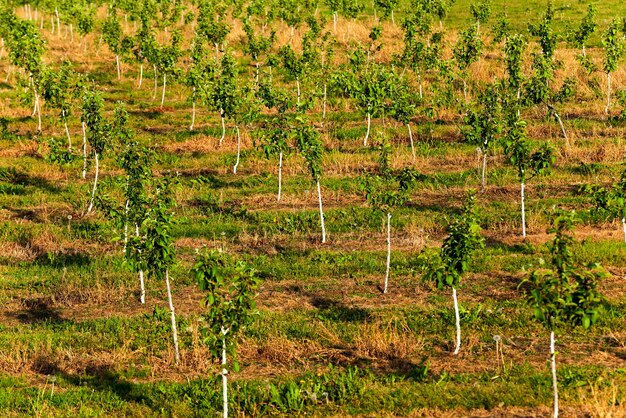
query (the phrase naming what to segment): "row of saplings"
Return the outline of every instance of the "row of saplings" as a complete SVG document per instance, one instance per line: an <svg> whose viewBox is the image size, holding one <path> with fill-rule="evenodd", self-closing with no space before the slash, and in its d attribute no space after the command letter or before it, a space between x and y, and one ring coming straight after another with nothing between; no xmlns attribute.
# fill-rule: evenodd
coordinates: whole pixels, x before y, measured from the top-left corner
<svg viewBox="0 0 626 418"><path fill-rule="evenodd" d="M153 179L151 170L152 152L133 140L127 121L128 115L122 106L116 107L112 122L102 116L102 98L97 94L92 94L85 104L86 136L89 143L107 141L102 138L112 136L120 138L119 149L115 152L125 173L122 194L125 203L120 205L113 196L120 194L113 190L96 193L96 182L92 191L90 206L99 207L108 216L118 221L123 230L124 252L133 270L139 274L141 289L141 302L145 304L144 271L157 280L165 280L170 308L176 362L179 361L176 321L168 271L175 261L175 251L170 231L175 220L173 210L175 203L171 189L172 179L166 177ZM596 322L602 298L596 289L597 280L606 273L597 265L582 267L575 263L570 249L573 239L569 233L574 223L574 213L557 212L551 232L557 233L550 248L553 268L533 271L520 286L527 292L527 298L535 311L535 315L550 331L550 348L554 389L554 414L558 416L558 403L554 343L554 330L563 325L581 325L586 329ZM223 387L224 417L228 414L227 376L229 367L228 356L234 358L237 335L252 321L255 308L254 297L259 281L251 268L241 261L233 262L225 254L203 251L199 255L192 270L202 290L208 293L204 301L207 308L205 338L215 357L221 358ZM458 354L461 345L460 320L456 289L462 276L468 269L473 252L484 246L475 210L475 194L470 192L461 213L448 227L448 233L439 252L424 252L425 279L434 281L439 289L449 286L452 290L456 322L456 343L454 354ZM387 210L398 200L402 201L415 176L412 171L403 170L397 177L390 174L389 161L389 144L383 142L379 159L379 175L368 174L360 179L368 201L373 208ZM315 181L319 184L319 155L306 146L314 135L303 135L301 149L307 161L317 161L311 169ZM607 191L594 189L596 200L606 200ZM384 292L387 288L389 273L389 252ZM237 362L230 362L232 366L237 369ZM388 233L390 214L387 218Z"/></svg>
<svg viewBox="0 0 626 418"><path fill-rule="evenodd" d="M554 398L554 417L559 416L555 353L555 332L559 327L580 326L587 329L596 322L603 297L597 290L597 281L607 274L598 264L582 266L575 261L570 248L574 242L571 232L575 219L575 213L556 211L550 232L556 233L550 248L552 268L535 270L528 275L519 286L526 292L527 302L533 307L535 316L550 332L550 351ZM203 334L213 356L222 362L223 417L228 417L227 375L231 366L236 372L239 368L235 358L235 349L238 336L254 319L255 307L254 297L260 282L252 268L242 261L234 261L224 253L204 249L198 255L192 269L200 288L207 294L203 301L207 309ZM170 179L160 179L151 184L149 196L135 207L146 211L141 226L136 225L137 234L126 239L126 253L135 269L140 272L143 288L143 270L158 280L165 279L170 307L176 362L179 358L175 316L170 287L169 269L175 261L174 245L170 232L174 219L172 208L175 203L170 192ZM474 251L484 246L475 208L475 192L470 192L463 206L462 213L450 223L440 251L428 251L424 253L425 279L434 281L439 289L449 286L452 290L456 322L456 343L454 354L458 354L461 346L460 318L456 290L463 275L468 269ZM126 220L132 218L128 209ZM145 294L142 287L142 302Z"/></svg>

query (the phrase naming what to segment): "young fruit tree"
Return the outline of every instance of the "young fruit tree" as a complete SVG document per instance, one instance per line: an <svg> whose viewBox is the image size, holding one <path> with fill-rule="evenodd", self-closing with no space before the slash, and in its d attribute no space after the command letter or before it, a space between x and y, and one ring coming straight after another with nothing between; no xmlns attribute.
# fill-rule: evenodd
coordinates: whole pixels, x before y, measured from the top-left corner
<svg viewBox="0 0 626 418"><path fill-rule="evenodd" d="M309 171L316 184L320 215L320 219L322 234L322 243L326 243L326 232L324 218L320 180L322 172L322 165L323 145L318 132L301 118L296 121L301 125L295 129L296 140L298 149L306 161Z"/></svg>
<svg viewBox="0 0 626 418"><path fill-rule="evenodd" d="M412 157L412 162L414 163L416 159L416 155L411 124L411 118L415 115L417 106L416 101L419 98L413 94L405 77L395 75L396 80L391 85L389 106L388 113L392 118L406 126L408 130L410 144Z"/></svg>
<svg viewBox="0 0 626 418"><path fill-rule="evenodd" d="M231 368L236 372L240 369L236 358L236 349L238 338L254 320L257 313L254 299L256 290L260 283L253 270L243 261L233 262L222 254L204 249L196 258L192 271L201 290L206 293L203 303L207 310L204 316L205 326L202 330L205 342L208 346L214 358L221 359L221 369L223 401L223 417L228 418L228 387L227 376Z"/></svg>
<svg viewBox="0 0 626 418"><path fill-rule="evenodd" d="M391 212L394 207L402 206L409 199L409 187L412 182L406 180L410 180L414 171L410 169L406 169L397 176L392 172L389 166L389 157L391 153L391 146L383 137L383 141L380 146L380 151L378 173L368 173L359 180L361 190L365 193L366 200L372 209L376 212L386 215L387 246L386 267L384 282L381 293L386 294L388 290L390 270L391 252Z"/></svg>
<svg viewBox="0 0 626 418"><path fill-rule="evenodd" d="M82 114L81 119L85 127L85 137L93 152L95 163L95 171L94 182L89 205L87 210L87 214L91 212L94 206L94 200L96 195L99 173L99 167L100 159L109 142L111 134L111 129L110 125L103 115L104 101L101 94L95 89L89 88L84 91L82 98Z"/></svg>
<svg viewBox="0 0 626 418"><path fill-rule="evenodd" d="M383 111L386 100L389 95L393 81L390 70L385 66L381 64L372 63L365 65L363 57L361 53L355 52L352 57L350 67L336 73L333 81L339 90L345 93L350 97L354 99L358 107L365 115L367 119L367 129L363 141L364 146L366 146L371 132L371 118L376 116Z"/></svg>
<svg viewBox="0 0 626 418"><path fill-rule="evenodd" d="M284 155L290 151L290 143L294 133L294 125L296 114L296 107L291 95L282 90L272 88L266 83L261 82L258 93L265 107L269 109L275 109L277 114L268 119L267 123L268 128L264 130L262 148L264 155L268 158L278 154L278 181L277 202L280 203L282 192L282 177Z"/></svg>
<svg viewBox="0 0 626 418"><path fill-rule="evenodd" d="M623 57L625 50L624 43L619 34L618 20L614 19L603 36L602 41L605 53L603 63L603 68L607 75L607 102L604 113L609 114L611 103L611 74L617 70L620 59Z"/></svg>
<svg viewBox="0 0 626 418"><path fill-rule="evenodd" d="M116 10L114 6L110 5L107 13L107 17L103 25L102 32L103 38L110 50L115 56L116 67L117 71L117 79L121 80L121 69L120 56L123 52L122 45L122 40L123 32L117 16Z"/></svg>
<svg viewBox="0 0 626 418"><path fill-rule="evenodd" d="M468 109L463 119L465 124L462 128L462 133L466 141L471 144L478 146L482 155L481 191L485 191L485 176L488 152L495 144L499 137L502 123L501 118L502 106L497 84L493 84L488 86L480 94L476 104L477 110Z"/></svg>
<svg viewBox="0 0 626 418"><path fill-rule="evenodd" d="M170 44L162 46L158 50L158 59L156 65L157 70L163 75L163 84L161 102L160 106L163 108L165 100L166 87L168 74L172 79L177 75L178 71L177 64L179 59L182 54L180 48L180 44L182 40L182 35L180 31L177 30L172 32Z"/></svg>
<svg viewBox="0 0 626 418"><path fill-rule="evenodd" d="M147 268L142 250L142 240L140 236L140 227L144 222L149 211L146 192L146 185L152 175L151 166L154 156L148 149L133 139L133 134L127 127L128 112L122 107L118 106L115 110L113 128L114 134L119 138L122 149L118 156L119 164L123 169L125 174L123 222L123 234L125 258L129 261L132 268L139 275L140 287L140 303L145 304L145 293L144 272ZM134 229L134 238L129 238L129 225Z"/></svg>
<svg viewBox="0 0 626 418"><path fill-rule="evenodd" d="M507 130L504 137L504 150L510 164L514 165L517 170L518 178L520 182L521 208L522 230L522 237L526 237L525 195L525 188L526 180L538 175L548 174L555 159L552 149L546 141L537 151L533 152L526 135L526 123L518 118L514 111L509 120Z"/></svg>
<svg viewBox="0 0 626 418"><path fill-rule="evenodd" d="M568 42L575 47L581 49L581 53L583 57L586 57L586 45L593 34L596 30L597 26L595 19L597 12L596 6L589 4L587 9L587 13L583 18L579 26L568 33L567 38Z"/></svg>
<svg viewBox="0 0 626 418"><path fill-rule="evenodd" d="M484 247L483 238L480 233L481 229L477 221L475 206L475 191L468 194L462 209L462 214L454 219L448 226L448 235L444 240L440 252L431 254L427 261L426 272L423 279L435 282L438 289L442 290L445 287L451 287L455 312L456 328L456 343L453 355L458 355L461 344L461 336L460 317L456 290L464 273L468 270L474 251Z"/></svg>
<svg viewBox="0 0 626 418"><path fill-rule="evenodd" d="M596 263L583 266L575 262L571 249L575 242L570 232L574 222L574 213L566 213L562 212L556 215L553 226L548 232L555 233L550 249L552 269L541 269L532 271L520 284L526 295L526 302L533 308L535 318L550 331L550 356L553 390L553 417L558 418L559 408L556 369L555 332L560 329L581 326L586 330L597 321L603 298L597 289L598 280L606 276L606 272Z"/></svg>
<svg viewBox="0 0 626 418"><path fill-rule="evenodd" d="M177 365L180 359L175 311L172 296L169 273L176 260L174 242L170 232L174 222L173 207L175 203L172 193L169 179L155 180L153 195L148 201L148 209L141 227L144 232L143 243L141 249L143 260L149 276L158 280L165 280L171 317L172 331L175 355L175 361Z"/></svg>
<svg viewBox="0 0 626 418"><path fill-rule="evenodd" d="M43 73L41 96L45 102L60 111L60 119L64 126L68 144L67 148L68 152L72 153L72 141L68 126L67 119L71 115L72 103L79 79L72 69L70 61L63 61L58 71L49 69Z"/></svg>
<svg viewBox="0 0 626 418"><path fill-rule="evenodd" d="M478 24L475 24L460 33L459 38L453 49L453 55L460 73L463 85L463 96L465 101L467 101L468 88L467 87L468 71L471 64L479 60L482 53L483 43L478 33Z"/></svg>

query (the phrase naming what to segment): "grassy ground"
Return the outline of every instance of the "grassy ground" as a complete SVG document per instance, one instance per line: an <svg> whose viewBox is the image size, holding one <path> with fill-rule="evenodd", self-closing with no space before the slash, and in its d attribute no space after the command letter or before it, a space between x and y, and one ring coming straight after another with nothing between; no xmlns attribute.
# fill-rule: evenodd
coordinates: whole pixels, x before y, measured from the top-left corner
<svg viewBox="0 0 626 418"><path fill-rule="evenodd" d="M623 281L626 270L626 249L619 224L596 220L585 212L591 202L577 191L582 184L613 182L622 170L624 126L609 124L602 113L603 102L582 80L576 98L561 109L574 147L566 152L557 125L539 112L526 113L533 142L551 141L560 150L553 175L532 180L527 189L528 239L520 238L519 189L514 169L506 165L499 149L489 160L486 192L479 195L479 217L488 245L474 260L459 289L463 343L460 356L453 356L454 317L451 295L421 281L421 250L440 245L449 217L458 211L466 190L480 184L476 149L460 142L458 116L442 114L435 124L415 119L418 157L413 166L423 174L406 205L393 211L390 294L381 295L386 245L383 215L369 209L355 179L365 168L376 166L377 150L361 147L365 118L338 100L323 128L326 150L322 183L329 243L321 245L315 188L299 155L286 157L282 203L276 205L277 161L267 159L252 145L254 128L244 131L244 154L238 175L231 174L235 148L232 129L220 148L217 115L200 110L196 130L189 133L190 116L186 90L176 84L168 91L165 110L152 100L151 79L140 90L135 87L136 68L125 64L123 81L117 81L112 57L106 50L82 52L44 31L49 38L48 60L52 63L68 53L79 68L98 78L110 109L117 99L127 102L136 138L158 150L154 173L178 172L175 238L178 261L172 273L179 322L182 362L174 366L164 284L149 280L146 306L138 304L138 280L123 261L119 230L99 213L84 215L92 178L80 179L81 159L62 166L48 161L50 137L63 141L64 133L52 111L44 107L44 133L38 137L30 110L19 105L13 77L0 88L0 107L6 126L0 133L0 406L2 416L212 416L221 409L218 367L201 340L201 295L189 271L198 247L220 248L249 262L264 280L257 298L261 315L238 347L242 370L232 376L232 412L244 416L546 416L551 412L551 380L548 366L548 334L533 319L517 286L526 273L547 257L549 214L553 205L580 210L583 222L577 225L575 255L583 262L599 262L612 274L599 285L608 300L598 324L589 331L568 330L558 334L558 373L563 416L623 416L626 393L626 316ZM385 125L393 144L392 166L397 169L412 164L405 128L377 118L375 130ZM516 25L539 17L544 2L507 3ZM111 155L104 155L102 192L112 191L121 171ZM445 23L458 28L467 17L467 1L457 1ZM476 79L487 79L497 71L497 60L486 59L471 68ZM555 4L564 19L577 19L587 3ZM563 73L578 75L573 52L563 47L558 54L566 64ZM397 47L398 30L387 25L387 56ZM603 23L619 6L598 4ZM69 126L77 144L80 137L80 120L74 115ZM366 20L351 29L354 37L367 38ZM623 69L614 76L618 87L626 82ZM496 353L495 335L502 336L502 354ZM602 52L591 49L590 55L599 61ZM0 61L0 75L6 72L6 59Z"/></svg>

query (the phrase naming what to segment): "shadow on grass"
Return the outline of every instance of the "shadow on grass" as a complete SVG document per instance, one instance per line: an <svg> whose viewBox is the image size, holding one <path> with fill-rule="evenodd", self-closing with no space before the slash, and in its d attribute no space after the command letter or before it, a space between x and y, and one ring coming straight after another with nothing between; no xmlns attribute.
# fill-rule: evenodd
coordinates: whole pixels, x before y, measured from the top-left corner
<svg viewBox="0 0 626 418"><path fill-rule="evenodd" d="M21 303L24 308L23 310L8 314L24 324L47 323L59 323L64 321L58 309L52 306L49 298L30 298L26 299L22 299Z"/></svg>
<svg viewBox="0 0 626 418"><path fill-rule="evenodd" d="M312 295L309 303L318 309L316 316L323 320L347 322L365 322L370 316L370 312L366 309L358 307L351 307L346 305L340 301L333 299L316 295Z"/></svg>
<svg viewBox="0 0 626 418"><path fill-rule="evenodd" d="M35 187L51 193L56 193L61 190L57 187L53 185L43 177L34 176L17 170L13 167L0 167L0 181L8 183L13 185L26 187L29 186Z"/></svg>

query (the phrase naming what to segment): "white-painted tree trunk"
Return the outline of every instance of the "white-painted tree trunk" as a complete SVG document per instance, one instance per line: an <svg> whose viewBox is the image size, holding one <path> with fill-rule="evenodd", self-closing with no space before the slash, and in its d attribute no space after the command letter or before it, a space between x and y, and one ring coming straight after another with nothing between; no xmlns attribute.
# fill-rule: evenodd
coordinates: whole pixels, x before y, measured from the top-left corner
<svg viewBox="0 0 626 418"><path fill-rule="evenodd" d="M63 108L62 113L62 114L64 125L64 126L68 141L68 152L71 152L72 150L72 145L71 136L68 128L67 121L65 117L65 111Z"/></svg>
<svg viewBox="0 0 626 418"><path fill-rule="evenodd" d="M94 205L95 195L97 187L98 178L99 172L99 156L97 152L94 152L95 158L95 174L93 187L89 206L87 212L89 214L92 210Z"/></svg>
<svg viewBox="0 0 626 418"><path fill-rule="evenodd" d="M521 207L522 227L522 234L525 239L526 237L526 231L525 210L525 197L524 193L525 189L525 185L522 181L521 186Z"/></svg>
<svg viewBox="0 0 626 418"><path fill-rule="evenodd" d="M414 143L410 121L407 125L410 141L412 156L412 162L414 163L416 159L416 154L414 146Z"/></svg>
<svg viewBox="0 0 626 418"><path fill-rule="evenodd" d="M325 120L326 114L327 96L327 85L325 82L323 89L323 106L322 119Z"/></svg>
<svg viewBox="0 0 626 418"><path fill-rule="evenodd" d="M486 171L487 157L488 149L485 147L486 148L482 150L483 156L482 170L481 179L481 191L483 191L484 193L485 187L485 175Z"/></svg>
<svg viewBox="0 0 626 418"><path fill-rule="evenodd" d="M364 146L367 146L367 141L369 137L370 133L371 123L371 116L370 112L367 112L367 129L366 134L364 138Z"/></svg>
<svg viewBox="0 0 626 418"><path fill-rule="evenodd" d="M623 217L622 220L622 224L624 237L624 241L626 244L626 218Z"/></svg>
<svg viewBox="0 0 626 418"><path fill-rule="evenodd" d="M139 273L140 285L140 300L141 304L145 304L145 295L146 295L144 279L144 273L143 269L140 269ZM137 223L135 223L135 233L136 237L139 237L139 228ZM141 250L138 251L141 252Z"/></svg>
<svg viewBox="0 0 626 418"><path fill-rule="evenodd" d="M140 72L139 77L138 88L141 88L143 79L143 63L140 63Z"/></svg>
<svg viewBox="0 0 626 418"><path fill-rule="evenodd" d="M117 76L119 81L120 79L121 81L121 69L120 64L119 55L116 54L115 58L116 58Z"/></svg>
<svg viewBox="0 0 626 418"><path fill-rule="evenodd" d="M567 147L571 150L571 145L565 129L564 125L560 116L557 112L553 110L555 116L559 124L564 138L565 138Z"/></svg>
<svg viewBox="0 0 626 418"><path fill-rule="evenodd" d="M61 33L61 29L60 20L58 9L59 8L55 8L55 12L57 23L57 33L60 37Z"/></svg>
<svg viewBox="0 0 626 418"><path fill-rule="evenodd" d="M222 327L221 331L222 335L222 372L221 374L222 378L223 400L223 418L228 418L228 398L227 377L228 371L226 367L227 362L226 351L226 336L229 330Z"/></svg>
<svg viewBox="0 0 626 418"><path fill-rule="evenodd" d="M196 111L195 92L195 86L193 89L193 95L194 99L192 101L192 117L191 124L189 128L190 132L194 130L195 120Z"/></svg>
<svg viewBox="0 0 626 418"><path fill-rule="evenodd" d="M7 67L7 74L5 79L5 83L8 83L11 71L11 67L10 63Z"/></svg>
<svg viewBox="0 0 626 418"><path fill-rule="evenodd" d="M225 120L224 113L222 109L220 109L220 114L222 130L222 134L219 140L219 145L221 145L225 137L226 130L225 129Z"/></svg>
<svg viewBox="0 0 626 418"><path fill-rule="evenodd" d="M421 74L419 75L418 76L419 92L419 96L420 100L423 99L423 90Z"/></svg>
<svg viewBox="0 0 626 418"><path fill-rule="evenodd" d="M326 233L323 208L320 181L318 177L316 180L317 191L318 193L318 200L320 213L320 217L322 233L322 243L326 243Z"/></svg>
<svg viewBox="0 0 626 418"><path fill-rule="evenodd" d="M297 105L301 104L300 103L300 99L301 95L300 86L299 78L297 76L296 78L297 96Z"/></svg>
<svg viewBox="0 0 626 418"><path fill-rule="evenodd" d="M178 364L180 357L179 352L177 330L175 312L173 303L168 270L166 270L165 279L166 277L166 285L168 297L168 301L170 309L171 314L172 332L174 345L175 355L175 363Z"/></svg>
<svg viewBox="0 0 626 418"><path fill-rule="evenodd" d="M457 297L456 288L453 287L452 289L454 308L455 312L456 334L456 343L455 350L453 354L456 355L459 353L461 344L461 336L460 317Z"/></svg>
<svg viewBox="0 0 626 418"><path fill-rule="evenodd" d="M237 169L240 161L240 157L241 139L240 131L238 125L235 126L237 137L237 155L235 164L233 168L233 174L237 174Z"/></svg>
<svg viewBox="0 0 626 418"><path fill-rule="evenodd" d="M336 33L337 29L337 24L338 16L337 12L334 12L333 15L333 32Z"/></svg>
<svg viewBox="0 0 626 418"><path fill-rule="evenodd" d="M40 101L39 96L36 90L35 91L35 96L36 108L38 119L38 127L37 131L40 132L42 131L42 119Z"/></svg>
<svg viewBox="0 0 626 418"><path fill-rule="evenodd" d="M607 104L605 110L605 114L609 115L609 112L611 104L611 74L609 71L607 74Z"/></svg>
<svg viewBox="0 0 626 418"><path fill-rule="evenodd" d="M279 154L279 158L278 177L278 185L277 202L280 202L281 197L282 185L282 178L283 158L283 151L281 150Z"/></svg>
<svg viewBox="0 0 626 418"><path fill-rule="evenodd" d="M166 88L166 73L164 73L163 76L163 87L162 92L161 109L164 105L165 96Z"/></svg>
<svg viewBox="0 0 626 418"><path fill-rule="evenodd" d="M387 250L386 269L384 285L383 292L385 295L388 291L388 286L390 269L391 247L391 241L390 226L391 214L387 212Z"/></svg>
<svg viewBox="0 0 626 418"><path fill-rule="evenodd" d="M70 40L72 46L74 43L73 29L73 25L71 22L69 26L70 28Z"/></svg>
<svg viewBox="0 0 626 418"><path fill-rule="evenodd" d="M83 152L83 163L82 178L84 179L86 178L87 158L87 148L86 133L85 122L81 122L83 137L83 148L82 146Z"/></svg>
<svg viewBox="0 0 626 418"><path fill-rule="evenodd" d="M553 417L558 418L559 413L558 398L558 393L557 380L556 369L555 346L554 331L551 331L550 336L550 348L551 366L552 378L554 397L554 404Z"/></svg>
<svg viewBox="0 0 626 418"><path fill-rule="evenodd" d="M157 92L157 83L158 85L157 78L157 74L156 65L153 64L154 80L154 88L153 97L153 101L156 100Z"/></svg>
<svg viewBox="0 0 626 418"><path fill-rule="evenodd" d="M124 231L124 240L123 253L126 254L128 241L128 217L130 201L127 198L125 206Z"/></svg>

